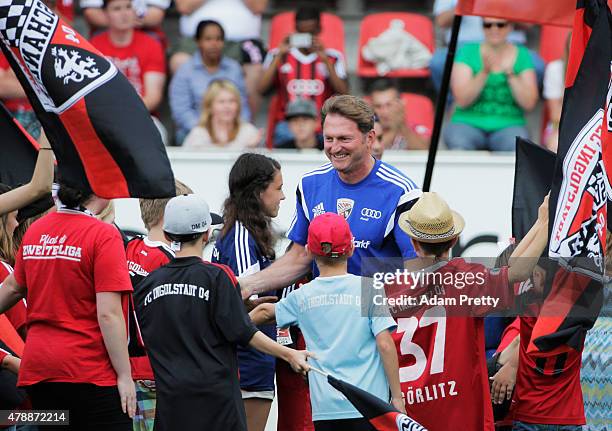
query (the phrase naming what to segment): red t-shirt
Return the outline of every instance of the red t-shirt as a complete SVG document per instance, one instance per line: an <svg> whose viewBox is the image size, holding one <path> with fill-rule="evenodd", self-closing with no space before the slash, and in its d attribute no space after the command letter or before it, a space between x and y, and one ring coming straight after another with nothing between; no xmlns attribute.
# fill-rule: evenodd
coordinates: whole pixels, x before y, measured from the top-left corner
<svg viewBox="0 0 612 431"><path fill-rule="evenodd" d="M327 98L333 96L334 92L329 80L329 73L326 65L316 53L304 54L293 47L287 54L276 72L275 86L278 90L278 101L275 108L274 118L275 122L285 121L286 105L297 98L305 98L314 101L318 113ZM326 53L334 66L337 75L342 79L346 79L346 73L343 55L338 51L327 48ZM268 54L264 66L268 66L278 51L274 49Z"/></svg>
<svg viewBox="0 0 612 431"><path fill-rule="evenodd" d="M431 431L447 431L451 423L453 428L472 431L493 430L494 424L487 372L484 338L484 319L480 317L464 317L468 311L466 307L460 308L461 295L476 297L487 295L500 300L496 307L508 306L514 296L508 282L507 268L491 270L479 264L467 263L462 259L454 259L446 263L441 261L428 270L442 275L445 281L443 285L427 282L387 286L387 296L392 299L402 293L414 297L419 305L410 310L396 308L391 310L399 325L393 335L398 353L400 372L400 381L408 415ZM452 287L451 280L460 280L456 274L480 274L480 279L468 280L461 289ZM419 304L423 297L448 301L455 299L458 305L447 304L431 305ZM494 309L493 304L482 304L471 308L472 314L480 316Z"/></svg>
<svg viewBox="0 0 612 431"><path fill-rule="evenodd" d="M133 239L128 243L126 251L127 261L130 278L135 292L139 282L151 272L160 267L168 263L174 256L174 252L165 243L137 237ZM138 380L143 379L154 380L154 375L147 355L143 356L134 356L130 358L133 379ZM133 346L139 343L142 347L142 337L139 330L138 323L133 306L131 306L129 322L130 328L130 345Z"/></svg>
<svg viewBox="0 0 612 431"><path fill-rule="evenodd" d="M12 307L4 313L14 327L16 331L20 331L20 330L26 323L26 304L24 299L19 301ZM0 283L2 282L13 272L13 268L6 262L0 261Z"/></svg>
<svg viewBox="0 0 612 431"><path fill-rule="evenodd" d="M537 317L520 317L520 336L519 367L517 373L514 399L516 403L514 420L537 424L581 425L585 424L584 407L580 379L581 358L582 352L571 351L565 354L558 355L548 358L534 358L526 353Z"/></svg>
<svg viewBox="0 0 612 431"><path fill-rule="evenodd" d="M61 209L36 221L27 231L17 254L14 275L18 284L27 287L28 312L27 317L28 333L20 370L18 384L23 387L43 381L81 383L90 383L102 386L115 386L117 376L111 364L97 319L96 292L132 292L122 239L118 231L113 225L102 222L84 212L68 209ZM124 295L124 309L127 314L128 295Z"/></svg>
<svg viewBox="0 0 612 431"><path fill-rule="evenodd" d="M20 98L2 99L2 102L10 112L25 111L31 112L33 110L27 98L25 96L24 98ZM10 65L3 52L0 51L0 70L7 71L11 69Z"/></svg>
<svg viewBox="0 0 612 431"><path fill-rule="evenodd" d="M159 41L141 31L134 31L132 40L129 45L122 47L115 46L110 39L109 32L107 31L93 37L90 42L95 47L111 61L127 78L141 97L145 95L144 77L146 73L152 72L165 73L165 57L162 45Z"/></svg>

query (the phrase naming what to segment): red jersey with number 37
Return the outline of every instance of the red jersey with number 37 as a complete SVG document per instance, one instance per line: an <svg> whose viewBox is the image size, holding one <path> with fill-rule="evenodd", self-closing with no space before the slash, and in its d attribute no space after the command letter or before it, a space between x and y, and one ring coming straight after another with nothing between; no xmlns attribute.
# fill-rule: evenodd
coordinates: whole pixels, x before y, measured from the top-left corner
<svg viewBox="0 0 612 431"><path fill-rule="evenodd" d="M391 309L398 325L393 337L398 351L400 381L408 415L431 431L473 431L494 430L494 425L486 364L484 336L484 319L480 317L466 317L472 315L482 316L494 308L492 304L483 303L469 306L460 302L464 297L479 298L485 296L499 299L497 307L509 303L514 294L508 285L507 267L491 270L480 264L467 263L462 259L454 259L448 262L441 262L425 270L443 275L443 285L418 282L407 285L393 285L386 288L388 298L398 297L398 293L403 293L415 298L416 304L410 311L403 305ZM450 280L462 280L460 289L446 283ZM460 274L480 274L468 280ZM432 305L439 301L447 301L446 304ZM420 303L426 298L429 304Z"/></svg>

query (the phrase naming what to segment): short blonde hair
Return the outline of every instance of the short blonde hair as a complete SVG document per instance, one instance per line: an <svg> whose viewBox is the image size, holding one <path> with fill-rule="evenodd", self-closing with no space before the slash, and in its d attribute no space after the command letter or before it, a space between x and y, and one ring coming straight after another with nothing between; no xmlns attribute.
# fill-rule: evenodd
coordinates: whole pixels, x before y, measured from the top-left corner
<svg viewBox="0 0 612 431"><path fill-rule="evenodd" d="M147 230L148 230L157 225L163 220L164 212L166 205L171 198L162 198L158 199L140 199L139 202L141 214L141 218ZM193 190L189 187L180 181L175 179L175 193L177 196L185 194L192 194Z"/></svg>
<svg viewBox="0 0 612 431"><path fill-rule="evenodd" d="M208 87L206 92L203 97L202 101L199 125L207 130L213 143L219 143L212 124L212 106L215 100L223 90L232 94L236 100L238 107L237 113L233 123L233 127L228 137L230 142L234 140L239 132L241 120L241 109L242 111L240 92L235 84L228 80L214 80Z"/></svg>
<svg viewBox="0 0 612 431"><path fill-rule="evenodd" d="M374 121L375 115L373 109L362 99L358 97L350 95L338 95L330 98L325 101L321 113L321 125L323 126L326 116L330 114L336 114L355 122L359 130L364 134L370 132L374 127Z"/></svg>

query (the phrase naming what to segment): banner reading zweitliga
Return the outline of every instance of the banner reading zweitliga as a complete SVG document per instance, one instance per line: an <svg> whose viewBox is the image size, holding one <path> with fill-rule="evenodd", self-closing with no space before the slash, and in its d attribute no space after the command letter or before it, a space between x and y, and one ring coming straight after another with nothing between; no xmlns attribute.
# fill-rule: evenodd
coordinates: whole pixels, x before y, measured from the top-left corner
<svg viewBox="0 0 612 431"><path fill-rule="evenodd" d="M93 191L96 195L107 198L132 197L154 198L174 196L174 180L169 161L159 133L142 101L125 77L83 37L65 23L40 0L0 0L0 47L20 81L43 126L57 158L60 179L72 186Z"/></svg>

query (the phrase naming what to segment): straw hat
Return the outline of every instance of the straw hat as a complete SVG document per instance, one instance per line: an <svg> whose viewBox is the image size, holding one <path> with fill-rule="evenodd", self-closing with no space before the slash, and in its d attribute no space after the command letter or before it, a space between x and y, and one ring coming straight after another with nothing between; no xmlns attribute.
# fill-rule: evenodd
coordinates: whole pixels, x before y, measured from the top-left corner
<svg viewBox="0 0 612 431"><path fill-rule="evenodd" d="M400 228L411 237L421 242L430 243L438 243L448 241L458 236L464 228L465 222L462 216L449 208L448 204L435 192L424 192L411 209L401 215L399 219Z"/></svg>

